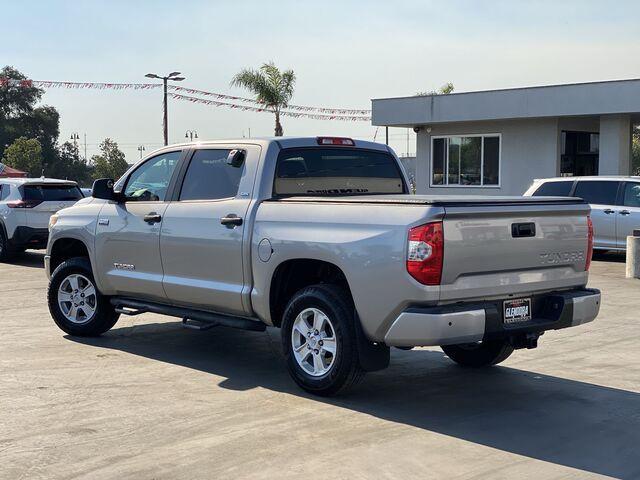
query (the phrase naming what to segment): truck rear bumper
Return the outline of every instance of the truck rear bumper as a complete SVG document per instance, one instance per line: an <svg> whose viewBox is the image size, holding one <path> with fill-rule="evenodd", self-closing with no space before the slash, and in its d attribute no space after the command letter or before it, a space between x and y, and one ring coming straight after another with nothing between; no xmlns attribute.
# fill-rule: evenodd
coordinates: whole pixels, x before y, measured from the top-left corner
<svg viewBox="0 0 640 480"><path fill-rule="evenodd" d="M394 322L385 336L385 344L392 346L436 346L478 342L478 341L522 336L528 333L542 332L548 330L566 328L590 322L597 317L600 306L600 291L595 289L582 289L569 291L548 293L541 295L521 296L531 298L532 319L526 322L505 324L503 320L503 300L476 303L448 305L440 307L411 308L401 313Z"/></svg>

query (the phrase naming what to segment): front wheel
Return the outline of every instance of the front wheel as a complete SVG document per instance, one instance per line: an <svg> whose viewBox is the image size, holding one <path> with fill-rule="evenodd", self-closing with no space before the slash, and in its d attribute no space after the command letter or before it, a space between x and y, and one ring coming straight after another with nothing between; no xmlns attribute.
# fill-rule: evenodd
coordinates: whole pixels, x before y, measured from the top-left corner
<svg viewBox="0 0 640 480"><path fill-rule="evenodd" d="M0 227L0 262L2 262L10 260L14 252L11 248L2 228Z"/></svg>
<svg viewBox="0 0 640 480"><path fill-rule="evenodd" d="M354 308L350 298L343 289L335 285L320 284L302 289L291 298L284 312L282 326L282 336L283 348L289 371L295 382L306 391L319 395L328 396L346 390L356 384L364 374L359 362L356 338Z"/></svg>
<svg viewBox="0 0 640 480"><path fill-rule="evenodd" d="M445 354L452 360L462 366L469 367L483 367L495 365L507 359L513 353L514 348L508 340L494 340L476 343L444 346L441 347Z"/></svg>
<svg viewBox="0 0 640 480"><path fill-rule="evenodd" d="M106 297L101 294L96 287L89 260L85 258L79 257L64 261L56 268L51 277L48 292L48 303L50 312L57 326L68 334L78 336L98 336L112 328L118 319L119 315Z"/></svg>

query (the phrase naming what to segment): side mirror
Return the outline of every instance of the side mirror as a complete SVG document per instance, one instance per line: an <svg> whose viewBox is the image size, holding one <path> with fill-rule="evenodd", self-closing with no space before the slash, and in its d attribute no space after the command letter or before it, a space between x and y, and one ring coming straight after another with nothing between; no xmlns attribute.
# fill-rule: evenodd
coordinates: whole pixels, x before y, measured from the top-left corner
<svg viewBox="0 0 640 480"><path fill-rule="evenodd" d="M102 179L98 179L94 181L92 189L92 197L96 198L108 200L115 200L116 196L113 190L114 183L113 179L104 178Z"/></svg>
<svg viewBox="0 0 640 480"><path fill-rule="evenodd" d="M240 150L234 149L229 152L227 159L227 164L235 168L238 168L242 166L246 155L244 150Z"/></svg>

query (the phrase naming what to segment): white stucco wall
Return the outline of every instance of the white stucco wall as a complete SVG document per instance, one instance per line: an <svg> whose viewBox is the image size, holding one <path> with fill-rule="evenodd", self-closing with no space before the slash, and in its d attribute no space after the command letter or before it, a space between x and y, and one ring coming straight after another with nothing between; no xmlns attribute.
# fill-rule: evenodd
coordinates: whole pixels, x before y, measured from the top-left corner
<svg viewBox="0 0 640 480"><path fill-rule="evenodd" d="M545 119L528 119L475 122L466 122L438 125L432 125L429 134L424 127L417 135L417 154L416 175L417 193L430 194L508 195L520 195L526 191L534 178L553 177L559 175L560 130L558 126L559 118L549 118ZM431 165L431 136L450 135L479 134L484 133L501 133L501 142L500 187L472 187L438 186L430 187Z"/></svg>
<svg viewBox="0 0 640 480"><path fill-rule="evenodd" d="M632 124L630 115L603 115L600 119L600 140L599 175L630 175L631 169L631 148Z"/></svg>

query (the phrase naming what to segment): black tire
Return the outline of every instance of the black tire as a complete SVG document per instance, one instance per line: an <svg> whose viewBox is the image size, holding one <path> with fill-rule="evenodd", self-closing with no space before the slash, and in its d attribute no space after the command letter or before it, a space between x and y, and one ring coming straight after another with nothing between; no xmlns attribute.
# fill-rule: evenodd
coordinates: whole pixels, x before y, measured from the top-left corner
<svg viewBox="0 0 640 480"><path fill-rule="evenodd" d="M98 336L112 328L118 320L119 315L110 303L108 298L101 294L97 289L89 260L84 257L75 257L61 263L52 274L47 293L49 310L55 322L59 328L70 335L86 337ZM75 323L69 320L62 311L58 301L58 291L62 283L72 274L79 274L91 281L95 289L95 312L85 323Z"/></svg>
<svg viewBox="0 0 640 480"><path fill-rule="evenodd" d="M284 312L281 331L284 353L289 371L295 382L302 388L311 393L322 396L329 396L348 390L361 380L365 372L360 366L358 352L355 327L356 315L350 296L340 286L325 284L320 284L304 288L297 292L290 300ZM327 372L320 376L313 376L303 369L296 359L293 350L293 343L292 334L294 322L300 313L309 308L315 308L325 314L330 321L336 341L336 354Z"/></svg>
<svg viewBox="0 0 640 480"><path fill-rule="evenodd" d="M0 225L0 262L5 262L11 259L14 253L8 241L4 232L4 229Z"/></svg>
<svg viewBox="0 0 640 480"><path fill-rule="evenodd" d="M508 340L494 340L492 341L484 341L476 344L450 345L441 347L445 354L452 360L462 366L475 368L496 365L507 359L514 352L514 347L510 344Z"/></svg>

